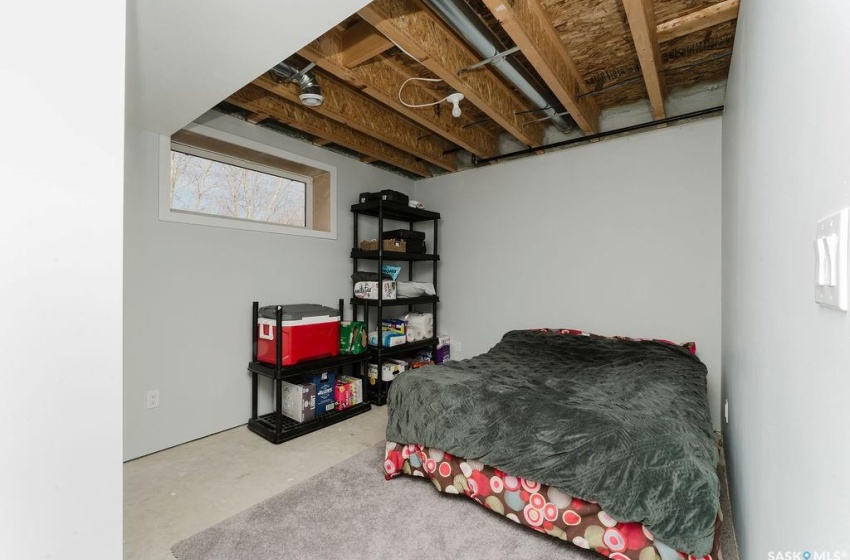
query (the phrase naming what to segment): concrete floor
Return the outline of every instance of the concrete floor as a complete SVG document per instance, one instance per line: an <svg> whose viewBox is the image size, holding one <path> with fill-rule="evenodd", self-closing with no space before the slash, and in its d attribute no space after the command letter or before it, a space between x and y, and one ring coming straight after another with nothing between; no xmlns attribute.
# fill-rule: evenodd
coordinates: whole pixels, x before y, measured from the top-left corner
<svg viewBox="0 0 850 560"><path fill-rule="evenodd" d="M174 544L330 467L385 439L386 407L374 407L369 412L282 444L273 445L242 426L128 462L124 464L124 560L174 560L169 548Z"/></svg>

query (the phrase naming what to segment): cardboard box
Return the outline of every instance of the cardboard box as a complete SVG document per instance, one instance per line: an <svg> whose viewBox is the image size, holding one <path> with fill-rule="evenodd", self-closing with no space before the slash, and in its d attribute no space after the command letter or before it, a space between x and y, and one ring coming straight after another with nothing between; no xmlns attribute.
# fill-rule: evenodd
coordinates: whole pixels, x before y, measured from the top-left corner
<svg viewBox="0 0 850 560"><path fill-rule="evenodd" d="M406 362L399 360L388 360L382 363L381 372L381 379L384 381L391 382L397 374L406 370ZM370 384L375 385L377 381L378 371L378 365L375 363L368 363L368 375Z"/></svg>
<svg viewBox="0 0 850 560"><path fill-rule="evenodd" d="M294 384L281 381L282 393L282 411L284 415L299 422L304 422L313 420L315 416L316 400L316 385L312 383L300 384Z"/></svg>
<svg viewBox="0 0 850 560"><path fill-rule="evenodd" d="M305 380L315 385L315 418L335 409L334 388L335 390L335 373L331 371L327 371L309 376L305 376Z"/></svg>
<svg viewBox="0 0 850 560"><path fill-rule="evenodd" d="M335 386L334 397L337 410L343 410L349 407L351 398L350 393L350 385L342 381L338 381Z"/></svg>
<svg viewBox="0 0 850 560"><path fill-rule="evenodd" d="M340 381L348 385L350 394L348 402L350 406L362 403L364 398L363 391L363 381L360 377L346 376L341 376Z"/></svg>
<svg viewBox="0 0 850 560"><path fill-rule="evenodd" d="M354 290L354 296L360 299L364 299L377 300L379 292L379 285L377 281L363 281L355 283ZM391 280L383 280L381 284L383 291L383 300L394 300L397 296L397 289L396 282Z"/></svg>
<svg viewBox="0 0 850 560"><path fill-rule="evenodd" d="M381 345L386 348L401 345L407 343L407 339L404 334L399 334L387 331L382 331ZM369 333L368 340L369 345L374 346L378 345L377 331L373 331Z"/></svg>

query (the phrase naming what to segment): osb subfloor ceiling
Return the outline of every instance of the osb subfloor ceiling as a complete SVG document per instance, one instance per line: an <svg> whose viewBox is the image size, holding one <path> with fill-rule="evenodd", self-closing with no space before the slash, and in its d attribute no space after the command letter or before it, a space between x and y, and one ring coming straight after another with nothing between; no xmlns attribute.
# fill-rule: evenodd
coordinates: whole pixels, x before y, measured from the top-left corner
<svg viewBox="0 0 850 560"><path fill-rule="evenodd" d="M504 159L516 152L543 153L549 146L651 122L658 126L677 117L696 117L722 105L734 38L739 0L377 0L286 59L287 71L268 71L221 103L218 109L363 160L419 179ZM299 96L311 82L320 86L324 102L315 108L303 105ZM459 116L446 96L462 93Z"/></svg>

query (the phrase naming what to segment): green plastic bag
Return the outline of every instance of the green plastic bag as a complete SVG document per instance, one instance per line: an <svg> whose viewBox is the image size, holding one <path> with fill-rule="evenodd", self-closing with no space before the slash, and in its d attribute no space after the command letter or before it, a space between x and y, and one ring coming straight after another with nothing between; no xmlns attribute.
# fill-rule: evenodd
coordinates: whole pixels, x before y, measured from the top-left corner
<svg viewBox="0 0 850 560"><path fill-rule="evenodd" d="M340 323L340 352L343 354L357 354L362 353L365 349L365 323L357 321L345 321Z"/></svg>

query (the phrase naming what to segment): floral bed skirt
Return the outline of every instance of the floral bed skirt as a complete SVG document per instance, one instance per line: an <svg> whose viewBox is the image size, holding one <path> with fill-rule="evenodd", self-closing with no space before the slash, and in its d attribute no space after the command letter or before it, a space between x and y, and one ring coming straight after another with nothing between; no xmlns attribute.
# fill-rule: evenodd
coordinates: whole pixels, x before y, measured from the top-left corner
<svg viewBox="0 0 850 560"><path fill-rule="evenodd" d="M638 522L619 522L606 513L598 504L569 496L557 489L505 473L476 461L453 456L441 450L416 444L401 444L387 441L384 465L387 480L402 474L427 478L442 493L465 495L491 510L529 528L572 543L584 549L592 549L611 560L718 560L720 513L715 530L713 553L701 559L676 551L655 540L651 532Z"/></svg>

